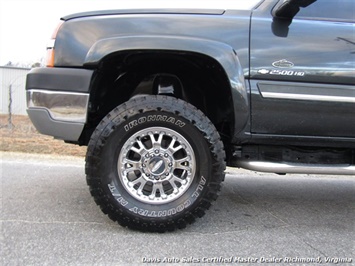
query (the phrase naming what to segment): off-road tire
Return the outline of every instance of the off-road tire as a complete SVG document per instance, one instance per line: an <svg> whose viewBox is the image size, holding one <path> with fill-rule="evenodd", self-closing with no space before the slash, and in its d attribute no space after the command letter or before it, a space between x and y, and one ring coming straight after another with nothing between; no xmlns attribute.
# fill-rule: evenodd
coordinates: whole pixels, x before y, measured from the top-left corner
<svg viewBox="0 0 355 266"><path fill-rule="evenodd" d="M198 217L202 217L210 206L212 201L216 200L221 184L224 179L225 161L225 152L217 130L205 115L190 104L176 98L165 96L141 96L133 99L119 106L109 113L99 124L92 135L88 147L86 158L86 169L87 181L92 196L103 212L113 220L126 227L143 231L163 232L185 227Z"/></svg>

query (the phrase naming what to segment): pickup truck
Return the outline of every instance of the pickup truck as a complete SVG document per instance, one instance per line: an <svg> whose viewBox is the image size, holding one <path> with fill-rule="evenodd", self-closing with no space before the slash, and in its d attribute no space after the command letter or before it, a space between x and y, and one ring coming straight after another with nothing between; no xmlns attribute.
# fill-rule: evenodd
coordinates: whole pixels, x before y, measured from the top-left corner
<svg viewBox="0 0 355 266"><path fill-rule="evenodd" d="M86 168L87 183L92 196L103 212L123 226L142 231L163 232L185 227L203 215L217 197L224 179L226 166L280 174L293 173L347 175L355 175L355 67L354 0L261 0L219 2L220 9L141 9L97 11L74 14L63 17L47 48L47 67L32 69L27 77L26 88L29 117L39 132L78 145L87 145Z"/></svg>

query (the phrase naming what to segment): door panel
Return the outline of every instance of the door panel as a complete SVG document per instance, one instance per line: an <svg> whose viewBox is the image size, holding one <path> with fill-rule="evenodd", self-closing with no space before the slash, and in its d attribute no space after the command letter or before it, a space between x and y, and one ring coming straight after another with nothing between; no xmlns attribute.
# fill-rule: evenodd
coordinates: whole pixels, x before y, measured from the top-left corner
<svg viewBox="0 0 355 266"><path fill-rule="evenodd" d="M252 133L289 135L355 137L355 27L353 21L319 18L312 18L309 14L317 14L313 12L300 12L289 25L283 21L273 21L270 10L261 9L253 13L251 41L251 71ZM342 5L336 1L318 0L307 8L315 8L321 12L322 3Z"/></svg>
<svg viewBox="0 0 355 266"><path fill-rule="evenodd" d="M355 133L355 103L354 88L347 86L341 86L294 82L281 82L255 80L251 82L252 92L252 117L254 133L267 134L310 136L318 136L327 137L331 136L344 137L354 137ZM308 93L312 90L312 94Z"/></svg>

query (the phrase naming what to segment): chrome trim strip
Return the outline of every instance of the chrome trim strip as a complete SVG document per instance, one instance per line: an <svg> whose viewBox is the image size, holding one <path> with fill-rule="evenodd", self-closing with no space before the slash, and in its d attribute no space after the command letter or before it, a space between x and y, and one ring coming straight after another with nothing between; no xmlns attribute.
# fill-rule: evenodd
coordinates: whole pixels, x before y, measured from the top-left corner
<svg viewBox="0 0 355 266"><path fill-rule="evenodd" d="M262 97L266 98L310 101L336 102L351 103L355 103L355 86L351 85L322 84L306 83L284 82L276 82L262 81L257 83L258 88Z"/></svg>
<svg viewBox="0 0 355 266"><path fill-rule="evenodd" d="M66 92L60 91L38 90L34 89L27 91L27 105L28 109L44 109L48 111L52 119L54 120L66 122L73 122L84 123L86 122L88 105L89 101L89 93Z"/></svg>
<svg viewBox="0 0 355 266"><path fill-rule="evenodd" d="M338 165L332 165L310 164L299 164L285 163L287 162L281 163L276 163L263 161L259 161L239 160L237 163L238 167L256 171L274 173L286 173L309 174L316 174L347 175L355 175L355 165L348 165L344 164Z"/></svg>
<svg viewBox="0 0 355 266"><path fill-rule="evenodd" d="M264 98L285 99L299 100L314 101L338 102L355 103L355 97L337 96L318 95L302 94L288 93L268 92L261 92L261 93Z"/></svg>

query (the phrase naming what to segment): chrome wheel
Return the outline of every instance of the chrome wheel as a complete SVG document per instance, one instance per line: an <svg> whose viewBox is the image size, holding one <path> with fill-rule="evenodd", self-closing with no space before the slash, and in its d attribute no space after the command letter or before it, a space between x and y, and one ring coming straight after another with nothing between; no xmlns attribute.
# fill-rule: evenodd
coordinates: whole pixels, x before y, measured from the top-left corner
<svg viewBox="0 0 355 266"><path fill-rule="evenodd" d="M161 204L170 202L180 197L190 186L193 180L196 168L195 157L194 151L189 143L182 135L175 131L164 127L150 127L135 133L124 144L120 152L118 162L118 173L123 186L128 193L135 198L140 201L151 204Z"/></svg>

